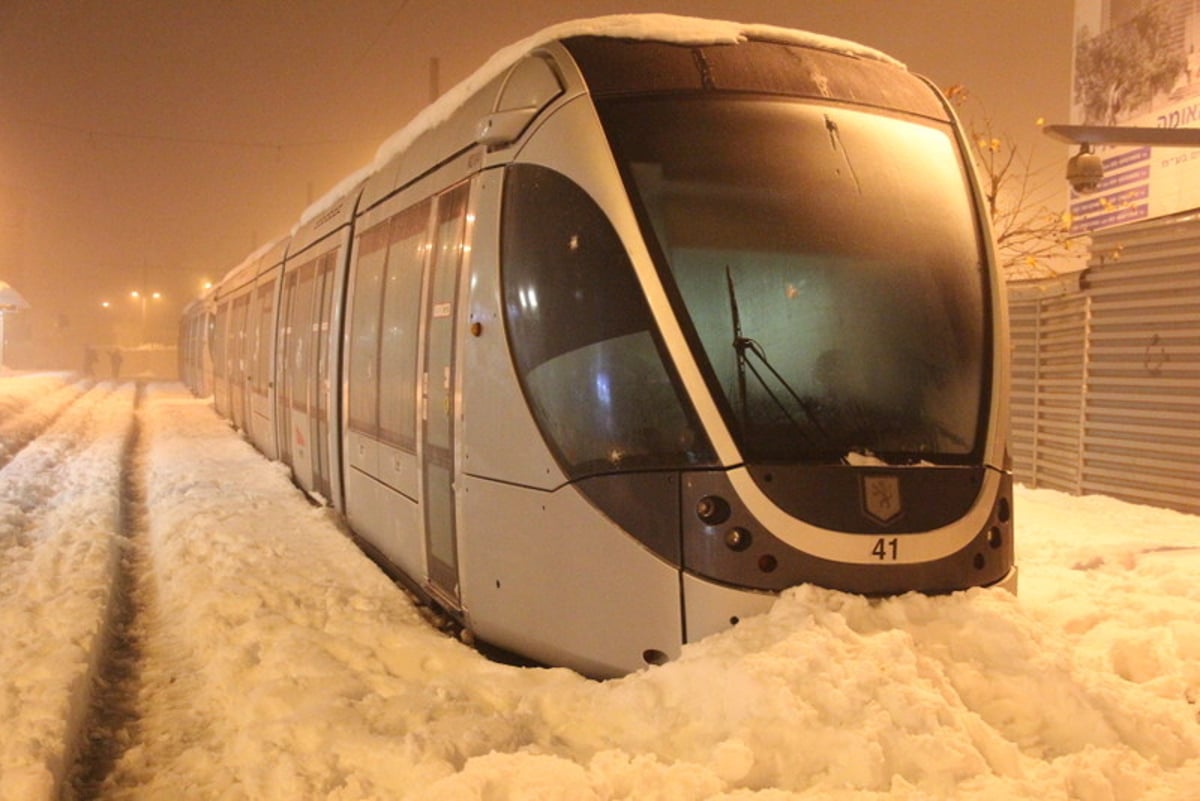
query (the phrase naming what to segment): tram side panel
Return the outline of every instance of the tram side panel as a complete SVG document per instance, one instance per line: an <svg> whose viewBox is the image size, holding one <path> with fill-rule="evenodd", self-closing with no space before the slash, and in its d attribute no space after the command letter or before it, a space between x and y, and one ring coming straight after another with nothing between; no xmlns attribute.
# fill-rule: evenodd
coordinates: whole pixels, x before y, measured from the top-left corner
<svg viewBox="0 0 1200 801"><path fill-rule="evenodd" d="M244 430L246 425L246 394L248 338L246 329L251 293L249 288L239 289L231 299L228 338L229 417L237 429Z"/></svg>
<svg viewBox="0 0 1200 801"><path fill-rule="evenodd" d="M314 305L314 281L316 258L307 257L303 259L289 259L284 266L282 291L277 320L277 390L275 398L274 420L281 461L291 468L293 475L311 475L310 441L304 419L308 409L308 379L312 369L309 364L314 347L312 324Z"/></svg>
<svg viewBox="0 0 1200 801"><path fill-rule="evenodd" d="M430 196L423 186L396 196L358 218L348 278L345 367L345 512L352 528L375 551L424 590L462 616L464 623L483 639L546 661L573 663L595 675L615 675L676 654L682 639L677 570L645 549L570 487L540 435L516 380L504 330L499 283L499 224L503 171L490 169L475 178L470 209L460 206L464 185ZM446 468L453 470L450 482L436 480Z"/></svg>
<svg viewBox="0 0 1200 801"><path fill-rule="evenodd" d="M251 329L248 333L253 339L251 366L248 377L249 399L247 414L249 435L251 440L264 455L273 460L278 457L274 422L272 418L275 392L275 363L277 300L281 264L277 264L258 277L251 302L252 317L248 322Z"/></svg>
<svg viewBox="0 0 1200 801"><path fill-rule="evenodd" d="M455 390L455 291L466 244L468 183L460 181L445 189L454 169L440 179L421 182L359 218L350 275L345 360L345 460L346 512L352 526L365 543L446 608L460 610L455 529L458 516L454 500L459 485L454 475L458 394Z"/></svg>
<svg viewBox="0 0 1200 801"><path fill-rule="evenodd" d="M425 554L421 529L416 433L418 396L418 324L424 271L428 257L432 202L418 192L403 193L358 219L348 282L347 327L345 361L346 402L344 439L346 514L352 528L388 561L419 584L425 575Z"/></svg>
<svg viewBox="0 0 1200 801"><path fill-rule="evenodd" d="M228 298L222 297L216 304L211 332L210 349L212 360L212 385L215 408L218 414L227 419L230 417L229 374L229 332L231 308Z"/></svg>
<svg viewBox="0 0 1200 801"><path fill-rule="evenodd" d="M214 378L215 364L211 344L214 333L216 319L215 306L209 298L205 303L198 335L199 339L197 368L200 376L201 396L207 396L214 395Z"/></svg>
<svg viewBox="0 0 1200 801"><path fill-rule="evenodd" d="M276 433L280 445L280 458L290 467L295 481L305 492L331 502L335 499L333 476L337 451L330 441L337 433L336 421L333 417L336 366L332 361L338 352L337 306L341 283L338 272L346 246L344 233L328 239L287 262L283 272L283 285L276 325L280 348L274 410Z"/></svg>
<svg viewBox="0 0 1200 801"><path fill-rule="evenodd" d="M275 406L272 413L279 460L289 467L293 466L293 454L290 421L291 410L297 396L303 396L302 383L297 392L293 382L308 351L306 344L300 336L304 329L298 318L306 319L311 312L312 300L312 281L310 275L302 294L300 281L301 265L293 262L282 269L281 276L280 298L275 321L276 327Z"/></svg>
<svg viewBox="0 0 1200 801"><path fill-rule="evenodd" d="M204 344L202 324L204 319L202 300L196 300L185 309L179 323L178 374L181 382L196 395L201 397L205 395L202 379L202 349Z"/></svg>
<svg viewBox="0 0 1200 801"><path fill-rule="evenodd" d="M195 393L195 383L192 379L191 372L192 361L191 356L191 351L193 344L192 326L194 318L191 308L186 308L179 323L177 333L178 342L177 359L177 371L181 382Z"/></svg>
<svg viewBox="0 0 1200 801"><path fill-rule="evenodd" d="M242 370L240 419L239 426L246 438L261 452L263 448L254 436L254 411L260 347L259 335L262 310L259 301L257 285L253 281L247 286L244 297L238 300L244 304L241 340L241 372Z"/></svg>
<svg viewBox="0 0 1200 801"><path fill-rule="evenodd" d="M206 300L194 315L192 322L192 347L189 353L190 365L194 390L199 397L209 397L212 393L212 363L209 342L213 319L211 305Z"/></svg>
<svg viewBox="0 0 1200 801"><path fill-rule="evenodd" d="M603 286L611 255L623 248L603 213L581 188L574 197L587 211L555 206L520 220L505 219L504 173L497 169L482 177L467 289L470 298L461 328L479 333L467 335L463 347L463 460L460 543L464 606L469 627L481 638L552 664L569 664L590 675L613 677L678 655L683 640L679 570L607 517L567 479L538 428L517 377L504 326L506 304L560 304L585 292L589 313L619 321L628 310L604 304L604 287L560 284L554 264L571 265ZM584 103L551 115L520 157L580 176L595 197L613 194L594 162L603 164L604 140ZM620 379L621 364L603 367L627 338L582 330L559 331L544 348L559 351L560 378L599 363L589 380ZM544 252L533 259L502 247L501 222L544 232ZM527 286L502 279L503 258L542 262L549 272ZM567 324L571 311L550 313ZM571 401L554 391L564 411ZM678 497L668 492L668 516ZM571 380L557 385L569 395ZM562 425L571 428L572 418L559 418ZM596 388L583 387L584 397Z"/></svg>

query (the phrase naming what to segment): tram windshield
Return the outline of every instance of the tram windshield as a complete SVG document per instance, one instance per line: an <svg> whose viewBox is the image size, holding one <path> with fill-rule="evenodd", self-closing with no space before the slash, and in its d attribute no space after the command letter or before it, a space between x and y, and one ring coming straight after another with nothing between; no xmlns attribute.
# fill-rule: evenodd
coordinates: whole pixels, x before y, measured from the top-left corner
<svg viewBox="0 0 1200 801"><path fill-rule="evenodd" d="M615 98L597 104L662 274L727 423L748 462L837 462L851 453L871 453L893 461L964 462L980 451L989 336L984 257L969 186L951 128L943 123L834 104L711 94L696 96Z"/></svg>

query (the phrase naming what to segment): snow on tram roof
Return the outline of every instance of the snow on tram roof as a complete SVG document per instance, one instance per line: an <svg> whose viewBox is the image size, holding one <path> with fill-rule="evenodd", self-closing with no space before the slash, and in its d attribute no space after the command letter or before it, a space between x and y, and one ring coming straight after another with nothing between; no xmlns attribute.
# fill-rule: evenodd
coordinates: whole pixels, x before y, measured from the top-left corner
<svg viewBox="0 0 1200 801"><path fill-rule="evenodd" d="M336 201L410 145L418 136L446 120L476 92L511 66L531 50L553 41L579 36L598 36L611 38L656 41L685 45L735 44L751 40L763 40L815 48L884 62L905 69L903 63L880 51L851 41L795 29L759 24L748 24L667 14L654 13L613 15L575 20L550 26L497 52L476 71L424 109L402 128L390 136L379 148L372 163L347 176L305 210L292 233L327 209Z"/></svg>

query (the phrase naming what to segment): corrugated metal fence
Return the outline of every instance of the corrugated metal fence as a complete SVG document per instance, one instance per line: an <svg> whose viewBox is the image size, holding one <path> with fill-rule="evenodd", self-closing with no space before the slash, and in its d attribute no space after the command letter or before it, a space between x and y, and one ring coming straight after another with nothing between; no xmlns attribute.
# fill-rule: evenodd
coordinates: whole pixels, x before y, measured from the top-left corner
<svg viewBox="0 0 1200 801"><path fill-rule="evenodd" d="M1200 513L1200 215L1192 214L1112 229L1094 235L1090 265L1082 274L1046 282L1011 284L1009 292L1012 329L1013 388L1011 408L1014 468L1018 482L1079 493L1101 493L1132 501Z"/></svg>

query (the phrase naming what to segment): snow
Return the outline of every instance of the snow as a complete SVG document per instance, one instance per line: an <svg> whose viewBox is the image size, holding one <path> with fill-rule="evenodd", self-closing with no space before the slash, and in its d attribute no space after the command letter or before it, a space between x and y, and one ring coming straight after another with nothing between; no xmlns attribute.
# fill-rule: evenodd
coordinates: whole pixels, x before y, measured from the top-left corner
<svg viewBox="0 0 1200 801"><path fill-rule="evenodd" d="M304 211L292 233L317 216L408 147L422 134L445 121L473 95L535 48L553 41L578 36L594 36L638 40L650 40L693 46L731 44L757 39L823 49L904 67L902 63L878 50L848 40L799 30L760 24L749 24L666 14L623 14L575 20L550 26L495 53L477 70L424 109L405 126L391 135L379 148L372 163L347 176Z"/></svg>
<svg viewBox="0 0 1200 801"><path fill-rule="evenodd" d="M8 725L0 743L0 798L55 799L81 733L89 684L106 642L103 626L122 570L132 574L138 668L132 688L138 720L109 735L122 749L98 797L109 799L725 799L729 801L863 801L944 799L1026 801L1174 801L1200 797L1200 518L1108 499L1020 489L1016 499L1020 595L994 590L873 600L807 586L788 591L767 613L686 648L677 661L604 683L565 670L518 668L494 663L429 626L401 591L355 548L329 511L308 504L279 465L267 462L200 401L173 385L152 385L136 412L130 385L83 387L49 427L0 469L0 711ZM0 378L0 430L18 411L73 385L69 376ZM123 533L118 497L123 464L144 487L145 520ZM131 464L123 455L130 441L140 442Z"/></svg>
<svg viewBox="0 0 1200 801"><path fill-rule="evenodd" d="M41 373L26 374L0 375L0 460L0 465L6 462L23 446L46 427L61 410L83 392L83 385L69 383L67 374Z"/></svg>
<svg viewBox="0 0 1200 801"><path fill-rule="evenodd" d="M89 691L89 680L99 654L120 547L116 533L120 527L119 477L123 446L130 420L132 386L118 387L110 384L95 387L58 418L48 430L12 458L0 473L0 649L0 680L4 681L0 702L0 717L10 724L0 743L0 798L50 799L69 755L77 743ZM37 379L2 379L0 385L23 384L21 392Z"/></svg>

